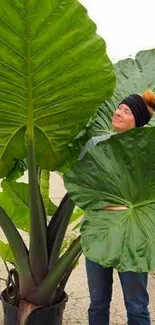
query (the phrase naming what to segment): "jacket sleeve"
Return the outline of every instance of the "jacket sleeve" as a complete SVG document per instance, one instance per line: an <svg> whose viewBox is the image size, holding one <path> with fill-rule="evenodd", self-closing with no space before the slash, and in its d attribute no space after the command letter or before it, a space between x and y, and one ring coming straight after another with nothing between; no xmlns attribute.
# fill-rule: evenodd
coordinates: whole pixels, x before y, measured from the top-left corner
<svg viewBox="0 0 155 325"><path fill-rule="evenodd" d="M78 158L78 160L82 159L86 152L88 150L95 146L96 144L102 141L104 141L110 138L111 134L107 134L105 135L104 135L93 137L89 140L87 142L83 148Z"/></svg>

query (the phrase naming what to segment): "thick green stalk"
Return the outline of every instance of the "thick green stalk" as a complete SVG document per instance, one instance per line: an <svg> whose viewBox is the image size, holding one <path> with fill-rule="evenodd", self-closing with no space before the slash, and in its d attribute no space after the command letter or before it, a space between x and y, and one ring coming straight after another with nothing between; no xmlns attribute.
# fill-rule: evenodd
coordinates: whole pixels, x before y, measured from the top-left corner
<svg viewBox="0 0 155 325"><path fill-rule="evenodd" d="M30 246L29 257L30 265L32 272L34 278L37 283L40 283L41 279L45 276L47 269L48 258L47 249L47 238L46 217L42 199L40 192L39 186L37 181L36 166L35 161L34 138L33 108L32 83L32 74L31 49L30 51L31 45L29 31L29 22L27 17L26 25L27 35L27 69L28 73L27 78L27 87L28 91L27 96L27 104L28 114L27 127L28 149L28 170L29 176L30 198ZM28 7L30 2L27 2L26 7L27 12L25 16L29 17Z"/></svg>
<svg viewBox="0 0 155 325"><path fill-rule="evenodd" d="M63 210L61 211L60 212L62 215L61 222L58 229L57 228L55 239L52 247L50 256L49 265L48 269L51 270L53 269L60 255L60 252L62 244L69 222L70 219L75 206L74 202L71 200L69 196L68 196L66 201L63 207ZM63 215L62 212L62 211L63 211Z"/></svg>
<svg viewBox="0 0 155 325"><path fill-rule="evenodd" d="M81 252L80 235L71 245L68 249L61 257L57 263L53 271L49 271L47 275L40 285L36 292L28 297L29 301L36 304L44 306L48 306L51 305L55 294L56 290L63 278L68 269L77 256Z"/></svg>
<svg viewBox="0 0 155 325"><path fill-rule="evenodd" d="M49 205L49 184L50 172L47 170L41 170L40 185L40 189L44 204L46 213L46 215L48 215Z"/></svg>
<svg viewBox="0 0 155 325"><path fill-rule="evenodd" d="M53 299L53 304L55 304L59 302L62 298L64 293L65 287L70 276L80 257L82 253L82 248L81 250L72 263L65 274L61 282L60 283L60 284L56 291L55 295Z"/></svg>
<svg viewBox="0 0 155 325"><path fill-rule="evenodd" d="M0 210L0 225L2 228L7 238L15 258L18 272L19 273L20 289L20 294L22 299L23 299L28 295L26 294L35 287L34 281L33 281L29 265L28 254L28 252L24 242L16 228L6 213L1 207Z"/></svg>
<svg viewBox="0 0 155 325"><path fill-rule="evenodd" d="M61 224L62 219L64 214L66 204L68 200L68 192L63 198L60 203L54 214L49 223L47 230L48 247L49 257L51 252L57 233L57 232Z"/></svg>

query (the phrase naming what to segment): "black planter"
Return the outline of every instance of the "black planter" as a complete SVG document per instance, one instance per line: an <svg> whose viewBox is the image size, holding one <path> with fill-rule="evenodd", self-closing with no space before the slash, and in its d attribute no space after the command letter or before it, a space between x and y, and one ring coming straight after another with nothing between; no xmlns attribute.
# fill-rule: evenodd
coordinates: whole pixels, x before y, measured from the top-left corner
<svg viewBox="0 0 155 325"><path fill-rule="evenodd" d="M67 297L65 293L64 296L63 300L59 303L55 305L48 308L41 308L32 312L28 319L27 325L62 325L62 323L63 313L67 299ZM3 306L4 316L4 325L16 325L18 310L18 308L7 303L4 298L6 295L6 291L4 290L1 294L1 298Z"/></svg>

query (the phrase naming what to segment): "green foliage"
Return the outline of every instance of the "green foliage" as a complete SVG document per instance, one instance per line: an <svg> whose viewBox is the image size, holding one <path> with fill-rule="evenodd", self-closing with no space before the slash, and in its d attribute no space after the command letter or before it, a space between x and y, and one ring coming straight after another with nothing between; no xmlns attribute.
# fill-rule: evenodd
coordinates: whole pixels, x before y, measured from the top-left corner
<svg viewBox="0 0 155 325"><path fill-rule="evenodd" d="M2 185L3 192L0 193L0 206L4 209L11 219L17 228L28 232L30 227L29 212L29 193L28 184L22 183L18 183L13 181L11 182L4 180L3 181L1 185Z"/></svg>
<svg viewBox="0 0 155 325"><path fill-rule="evenodd" d="M13 166L11 170L8 173L6 177L7 180L10 181L14 181L21 177L27 169L28 167L27 168L27 163L26 159L21 160L15 159L13 162Z"/></svg>
<svg viewBox="0 0 155 325"><path fill-rule="evenodd" d="M1 185L3 190L4 191L0 193L0 203L1 207L5 210L17 228L18 228L29 233L30 227L29 197L29 185L25 183L12 181L10 182L6 180L3 180ZM48 205L47 203L47 198L46 201L47 216L52 216L54 213L57 207L48 197Z"/></svg>
<svg viewBox="0 0 155 325"><path fill-rule="evenodd" d="M2 184L1 183L3 192L0 193L0 206L5 210L16 227L24 231L29 235L30 231L29 206L29 185L25 183L15 182L13 181L11 182L4 180L3 179ZM80 209L75 208L73 213L69 222L70 230L79 229L79 222L84 212ZM4 260L10 262L14 261L14 259L10 246L0 241L0 257ZM49 221L52 217L56 211L57 207L49 198L49 187L48 190L48 205L44 205L47 207L47 220ZM70 241L71 241L77 237L72 235L70 239L64 239L61 250L63 253L69 245ZM44 171L42 175L42 180L44 184L45 180L44 176L46 175ZM43 193L43 199L45 194ZM44 202L47 203L47 200Z"/></svg>
<svg viewBox="0 0 155 325"><path fill-rule="evenodd" d="M43 169L54 170L63 165L69 154L68 145L84 126L104 99L111 95L115 84L115 79L112 65L105 52L106 48L103 39L96 34L96 26L89 18L84 7L75 0L66 0L62 3L58 0L47 0L45 6L43 1L39 0L36 11L36 1L16 0L13 6L9 0L1 0L1 21L0 25L1 41L0 64L0 118L1 122L0 135L0 177L4 177L11 168L13 159L24 159L27 155L27 146L26 137L28 108L31 112L31 117L34 123L36 162Z"/></svg>
<svg viewBox="0 0 155 325"><path fill-rule="evenodd" d="M83 252L87 258L107 267L112 266L122 272L130 270L137 272L146 272L155 268L155 256L154 252L155 242L155 180L155 128L153 127L134 129L119 135L113 135L110 139L100 143L95 147L89 150L81 160L76 162L71 169L64 177L66 187L71 197L79 207L86 210L86 219L81 226ZM118 211L112 209L116 207L121 207Z"/></svg>
<svg viewBox="0 0 155 325"><path fill-rule="evenodd" d="M12 0L1 0L0 23L1 42L0 61L0 118L1 122L0 131L0 177L6 176L11 169L14 161L28 159L29 189L27 185L18 185L14 182L8 184L6 180L3 184L6 194L2 193L2 201L0 211L0 224L7 238L14 256L19 276L19 291L21 300L25 299L35 305L48 306L61 299L65 284L81 253L80 236L74 240L62 255L61 249L66 230L75 205L71 199L66 195L47 226L47 195L42 199L37 172L38 168L49 170L57 170L66 163L69 156L69 145L87 123L103 100L112 95L115 83L115 78L112 65L106 54L105 42L96 33L96 25L91 21L82 5L75 0L47 0L46 4L41 0ZM30 233L30 244L28 250L16 227L23 227L29 212L29 221L26 226ZM21 312L25 309L19 308L18 318L24 322L27 318ZM11 203L6 207L6 196L9 196ZM20 214L16 209L18 205Z"/></svg>
<svg viewBox="0 0 155 325"><path fill-rule="evenodd" d="M4 242L0 240L0 256L2 259L4 261L12 263L15 263L15 259L9 244L5 243Z"/></svg>

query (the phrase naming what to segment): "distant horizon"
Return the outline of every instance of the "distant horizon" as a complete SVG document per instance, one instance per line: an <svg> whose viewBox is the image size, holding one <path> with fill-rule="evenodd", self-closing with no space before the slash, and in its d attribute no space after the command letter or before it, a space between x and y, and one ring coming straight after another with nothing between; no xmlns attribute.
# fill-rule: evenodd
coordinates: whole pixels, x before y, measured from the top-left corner
<svg viewBox="0 0 155 325"><path fill-rule="evenodd" d="M107 47L107 53L111 60L115 62L129 57L134 58L137 53L144 50L155 48L154 16L155 3L154 0L147 0L147 5L140 0L117 0L116 2L113 0L107 0L106 3L101 0L79 0L87 9L90 17L97 25L97 33L103 37L106 43Z"/></svg>

